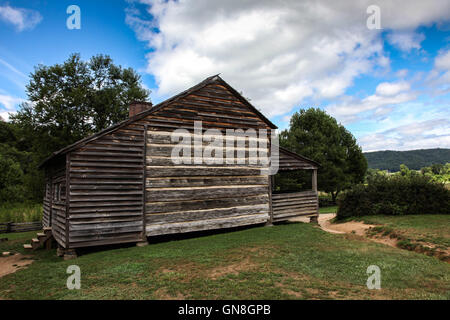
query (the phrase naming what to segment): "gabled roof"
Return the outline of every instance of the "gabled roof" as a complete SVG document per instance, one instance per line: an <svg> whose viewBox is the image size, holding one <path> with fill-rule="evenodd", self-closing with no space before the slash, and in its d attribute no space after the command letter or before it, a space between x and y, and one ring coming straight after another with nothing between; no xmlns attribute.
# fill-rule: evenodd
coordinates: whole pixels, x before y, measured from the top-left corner
<svg viewBox="0 0 450 320"><path fill-rule="evenodd" d="M291 151L283 147L279 146L279 151L280 155L282 154L287 155L287 156L298 160L302 162L305 162L309 164L316 169L318 169L321 165L317 162L308 158ZM284 168L287 170L289 170L289 168ZM280 167L280 171L282 170Z"/></svg>
<svg viewBox="0 0 450 320"><path fill-rule="evenodd" d="M219 83L224 86L234 94L237 98L254 112L272 129L277 129L277 126L269 120L245 98L227 83L217 74L206 79L194 86L162 102L127 119L80 140L53 153L40 164L39 168L43 167L50 161L57 157L65 154L103 136L151 114L170 104L196 91L201 89L209 84L215 83Z"/></svg>

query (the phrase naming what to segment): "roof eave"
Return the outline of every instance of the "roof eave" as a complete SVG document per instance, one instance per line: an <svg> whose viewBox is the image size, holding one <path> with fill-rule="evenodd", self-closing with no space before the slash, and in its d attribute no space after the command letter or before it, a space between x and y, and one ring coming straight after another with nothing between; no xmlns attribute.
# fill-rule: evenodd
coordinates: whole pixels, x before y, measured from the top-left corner
<svg viewBox="0 0 450 320"><path fill-rule="evenodd" d="M218 74L209 77L192 87L158 104L131 117L91 135L59 150L53 153L39 164L38 168L40 169L44 167L49 161L58 156L65 154L76 148L84 145L89 142L98 138L127 124L140 119L150 114L159 110L166 105L175 101L217 80L218 80L231 91L244 103L252 109L267 125L273 129L279 128L269 120L245 98L227 83Z"/></svg>

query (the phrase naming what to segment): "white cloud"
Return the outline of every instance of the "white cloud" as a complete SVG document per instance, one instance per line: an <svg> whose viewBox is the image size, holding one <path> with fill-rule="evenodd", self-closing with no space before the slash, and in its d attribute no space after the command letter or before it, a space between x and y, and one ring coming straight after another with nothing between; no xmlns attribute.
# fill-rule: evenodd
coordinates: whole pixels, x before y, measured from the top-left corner
<svg viewBox="0 0 450 320"><path fill-rule="evenodd" d="M403 125L381 132L366 135L358 139L358 142L362 145L363 151L392 150L408 150L417 149L434 148L438 146L442 148L450 148L450 120L446 119L433 119L433 120L410 122L409 124Z"/></svg>
<svg viewBox="0 0 450 320"><path fill-rule="evenodd" d="M414 49L421 49L421 43L425 38L424 34L420 33L416 33L413 31L395 31L388 34L387 37L388 42L397 47L401 50L408 52Z"/></svg>
<svg viewBox="0 0 450 320"><path fill-rule="evenodd" d="M403 78L407 76L409 71L408 69L400 69L402 70L398 70L396 73L396 76L399 78Z"/></svg>
<svg viewBox="0 0 450 320"><path fill-rule="evenodd" d="M426 79L426 83L428 87L432 94L437 95L441 95L445 94L450 93L450 50L442 50L436 57L434 63L434 67L429 73Z"/></svg>
<svg viewBox="0 0 450 320"><path fill-rule="evenodd" d="M403 91L409 90L410 88L410 84L405 81L400 81L402 82L392 83L387 82L381 83L376 87L376 94L383 96L393 96Z"/></svg>
<svg viewBox="0 0 450 320"><path fill-rule="evenodd" d="M404 81L399 82L385 82L381 83L377 86L375 94L360 99L353 97L342 97L340 103L334 103L327 107L326 110L340 121L344 123L354 122L359 119L358 114L371 111L373 116L381 117L392 111L392 106L414 100L416 98L416 94L410 91L410 84Z"/></svg>
<svg viewBox="0 0 450 320"><path fill-rule="evenodd" d="M15 111L15 106L20 103L24 101L24 99L11 96L10 95L0 94L0 105L3 105L6 110L11 111Z"/></svg>
<svg viewBox="0 0 450 320"><path fill-rule="evenodd" d="M147 72L154 75L158 86L155 95L168 96L183 90L210 75L219 73L232 85L252 99L252 103L269 116L284 115L306 100L334 99L343 95L359 76L381 69L389 68L390 61L384 52L380 31L368 29L366 25L366 9L373 1L343 1L251 0L247 1L233 0L219 2L206 0L188 1L171 1L129 0L132 4L127 13L126 21L135 31L139 39L146 41L151 51L147 57L148 61ZM378 1L381 11L381 26L392 33L391 40L397 45L405 49L418 47L423 37L412 32L419 26L449 20L450 2L445 0L429 1L410 1L405 11L403 1ZM144 4L148 15L154 18L149 20L133 4L137 2ZM408 101L410 96L394 96L399 101Z"/></svg>
<svg viewBox="0 0 450 320"><path fill-rule="evenodd" d="M442 52L435 58L435 68L439 70L450 70L450 50Z"/></svg>
<svg viewBox="0 0 450 320"><path fill-rule="evenodd" d="M42 18L41 14L37 11L23 8L15 8L8 5L3 5L5 6L0 6L0 20L13 25L17 31L32 30L35 26L41 22Z"/></svg>
<svg viewBox="0 0 450 320"><path fill-rule="evenodd" d="M16 112L10 112L0 111L0 120L8 122L10 118L10 115L18 113Z"/></svg>

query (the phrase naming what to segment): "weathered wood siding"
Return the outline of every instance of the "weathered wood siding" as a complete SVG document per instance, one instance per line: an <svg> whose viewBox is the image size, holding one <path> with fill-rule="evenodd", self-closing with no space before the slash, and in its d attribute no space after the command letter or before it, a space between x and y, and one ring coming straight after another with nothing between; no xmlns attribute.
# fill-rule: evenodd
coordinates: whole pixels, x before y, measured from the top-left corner
<svg viewBox="0 0 450 320"><path fill-rule="evenodd" d="M142 126L132 124L84 145L80 148L70 153L70 170L69 174L70 188L69 233L69 244L71 248L107 244L138 241L143 237L143 191L144 131Z"/></svg>
<svg viewBox="0 0 450 320"><path fill-rule="evenodd" d="M226 164L224 151L224 163L212 165L174 164L170 157L174 144L171 139L172 132L177 129L185 129L193 133L194 121L202 121L202 129L218 128L224 137L227 129L271 129L260 118L224 87L218 84L211 84L156 112L146 121L148 125L146 159L146 226L147 236L232 227L268 222L269 216L269 178L267 173L261 173L262 164L250 164L247 151L244 164ZM203 141L203 147L209 143Z"/></svg>
<svg viewBox="0 0 450 320"><path fill-rule="evenodd" d="M50 224L52 228L52 232L55 239L61 246L65 247L66 245L66 174L66 169L64 161L58 161L52 168L50 175L51 179L50 186L51 184L50 205L50 216L51 220Z"/></svg>
<svg viewBox="0 0 450 320"><path fill-rule="evenodd" d="M309 170L316 169L319 167L315 164L310 162L310 161L303 159L298 155L294 154L291 152L283 148L280 148L279 153L279 171L300 170Z"/></svg>
<svg viewBox="0 0 450 320"><path fill-rule="evenodd" d="M296 216L304 216L317 215L318 211L318 194L314 191L304 191L304 192L272 194L273 221L279 221L286 220L292 218Z"/></svg>
<svg viewBox="0 0 450 320"><path fill-rule="evenodd" d="M43 216L42 223L43 227L50 227L50 220L51 200L51 182L48 178L45 187L45 189L43 203Z"/></svg>

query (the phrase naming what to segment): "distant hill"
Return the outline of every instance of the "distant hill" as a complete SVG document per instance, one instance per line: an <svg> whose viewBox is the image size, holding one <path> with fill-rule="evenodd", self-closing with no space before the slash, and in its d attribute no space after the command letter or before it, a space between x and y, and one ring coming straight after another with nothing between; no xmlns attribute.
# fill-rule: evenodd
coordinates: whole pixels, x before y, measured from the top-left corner
<svg viewBox="0 0 450 320"><path fill-rule="evenodd" d="M450 149L445 149L437 148L435 149L425 149L405 151L384 151L366 152L364 154L368 162L369 168L393 171L399 171L400 164L405 164L409 169L418 170L423 167L429 166L433 164L444 164L450 161Z"/></svg>

